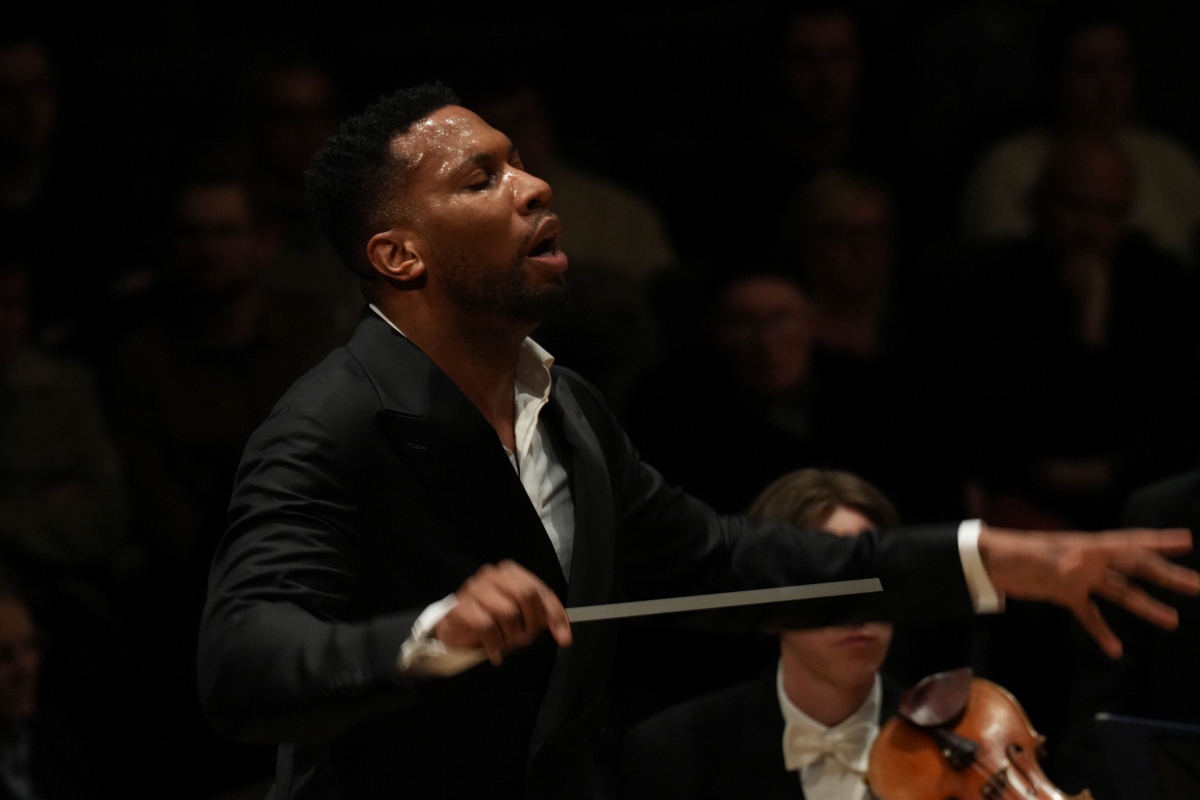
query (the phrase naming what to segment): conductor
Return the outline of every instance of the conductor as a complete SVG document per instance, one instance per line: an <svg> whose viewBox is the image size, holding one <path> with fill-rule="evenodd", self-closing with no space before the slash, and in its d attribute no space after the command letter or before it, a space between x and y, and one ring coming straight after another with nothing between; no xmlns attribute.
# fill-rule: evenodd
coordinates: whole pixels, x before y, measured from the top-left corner
<svg viewBox="0 0 1200 800"><path fill-rule="evenodd" d="M1132 575L1186 593L1200 592L1200 576L1159 556L1191 547L1187 531L1059 534L1007 532L973 522L846 538L720 515L664 482L638 455L595 390L528 338L540 319L563 299L566 267L549 185L526 172L510 141L467 109L441 84L429 84L394 93L345 123L317 157L307 179L313 210L370 304L351 339L295 384L249 441L237 474L227 531L214 558L199 644L200 689L207 714L219 731L236 738L279 745L274 798L587 797L592 793L592 744L616 633L610 623L570 626L563 606L866 577L880 577L887 594L879 615L898 619L997 610L1005 597L1045 600L1070 608L1110 656L1121 649L1091 598L1102 596L1165 628L1175 624L1176 614L1128 581ZM481 647L491 663L469 666Z"/></svg>

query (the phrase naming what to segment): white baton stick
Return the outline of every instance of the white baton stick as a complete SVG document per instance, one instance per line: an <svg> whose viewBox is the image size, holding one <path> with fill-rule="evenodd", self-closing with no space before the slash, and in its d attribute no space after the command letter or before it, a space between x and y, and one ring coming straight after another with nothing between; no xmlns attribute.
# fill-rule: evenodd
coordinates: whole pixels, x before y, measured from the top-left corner
<svg viewBox="0 0 1200 800"><path fill-rule="evenodd" d="M727 592L566 608L568 618L573 623L626 618L662 614L716 609L838 596L882 592L882 585L878 578Z"/></svg>

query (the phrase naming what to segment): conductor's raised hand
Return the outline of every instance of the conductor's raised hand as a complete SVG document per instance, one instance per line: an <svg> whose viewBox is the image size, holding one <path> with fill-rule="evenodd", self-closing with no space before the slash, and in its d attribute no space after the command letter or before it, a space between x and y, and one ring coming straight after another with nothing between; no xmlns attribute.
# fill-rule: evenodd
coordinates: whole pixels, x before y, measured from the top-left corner
<svg viewBox="0 0 1200 800"><path fill-rule="evenodd" d="M457 604L433 628L433 636L447 647L469 649L482 648L493 665L500 665L506 654L528 645L544 630L548 630L560 646L569 646L572 640L570 625L565 609L557 596L544 582L515 562L506 560L495 566L485 565L464 582L456 594Z"/></svg>
<svg viewBox="0 0 1200 800"><path fill-rule="evenodd" d="M1200 573L1177 565L1162 556L1189 552L1193 543L1188 529L1106 531L1098 533L1053 533L1006 530L984 526L979 539L979 550L990 579L1001 593L1015 599L1047 601L1070 609L1109 657L1118 658L1122 652L1122 644L1102 616L1094 598L1103 597L1155 625L1170 630L1179 625L1176 609L1150 596L1129 579L1134 578L1154 583L1183 595L1200 594Z"/></svg>

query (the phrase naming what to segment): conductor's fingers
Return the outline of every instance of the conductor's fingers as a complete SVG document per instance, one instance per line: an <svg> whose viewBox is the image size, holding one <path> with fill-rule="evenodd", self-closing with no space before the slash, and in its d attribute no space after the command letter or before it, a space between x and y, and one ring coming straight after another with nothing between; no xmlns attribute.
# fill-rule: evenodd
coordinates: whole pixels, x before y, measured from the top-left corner
<svg viewBox="0 0 1200 800"><path fill-rule="evenodd" d="M509 581L514 597L518 598L529 624L530 639L543 629L548 629L553 637L560 646L569 646L572 640L569 621L564 607L555 592L536 576L515 562L505 561L498 565L499 572Z"/></svg>
<svg viewBox="0 0 1200 800"><path fill-rule="evenodd" d="M503 634L495 618L472 597L461 602L447 615L445 622L452 624L454 629L462 630L466 640L460 643L442 638L443 642L451 646L463 646L467 647L482 646L491 664L498 666L502 663L505 650L505 642Z"/></svg>
<svg viewBox="0 0 1200 800"><path fill-rule="evenodd" d="M494 623L502 638L502 646L506 651L522 645L525 634L526 624L523 611L520 605L505 585L490 582L482 582L475 587L472 598L488 615Z"/></svg>
<svg viewBox="0 0 1200 800"><path fill-rule="evenodd" d="M543 584L540 592L542 599L542 605L546 618L547 626L556 642L562 647L569 647L573 640L570 621L566 611L556 594Z"/></svg>
<svg viewBox="0 0 1200 800"><path fill-rule="evenodd" d="M1124 574L1151 582L1178 593L1186 595L1200 594L1200 573L1170 561L1157 552L1144 549L1123 553L1111 562L1112 567Z"/></svg>
<svg viewBox="0 0 1200 800"><path fill-rule="evenodd" d="M1126 579L1122 574L1110 569L1106 574L1104 582L1092 590L1097 594L1151 623L1166 630L1172 630L1178 626L1179 619L1177 610L1153 597L1143 590Z"/></svg>
<svg viewBox="0 0 1200 800"><path fill-rule="evenodd" d="M1099 609L1094 601L1089 600L1081 607L1073 608L1072 611L1085 629L1109 657L1115 659L1120 657L1123 651L1122 643L1102 616Z"/></svg>
<svg viewBox="0 0 1200 800"><path fill-rule="evenodd" d="M1133 528L1128 529L1104 531L1098 534L1088 534L1095 540L1117 548L1137 547L1169 555L1176 555L1190 552L1193 546L1193 538L1190 530L1186 528L1155 529L1151 528Z"/></svg>

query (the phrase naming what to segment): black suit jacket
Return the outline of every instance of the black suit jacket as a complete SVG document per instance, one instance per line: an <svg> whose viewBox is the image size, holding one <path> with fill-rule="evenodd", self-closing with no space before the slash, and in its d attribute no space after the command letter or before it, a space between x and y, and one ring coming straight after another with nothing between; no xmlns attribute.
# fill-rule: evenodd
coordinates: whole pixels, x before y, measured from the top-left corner
<svg viewBox="0 0 1200 800"><path fill-rule="evenodd" d="M559 650L546 635L496 668L484 664L455 677L417 682L396 677L397 653L420 610L458 588L482 564L513 558L544 580L571 606L635 598L872 576L883 579L889 606L857 610L867 616L970 613L952 525L911 530L907 536L843 538L721 516L665 483L643 463L593 388L569 371L555 368L545 427L570 476L575 510L574 548L569 587L547 536L493 430L457 387L416 347L373 314L367 314L348 345L335 351L290 389L247 445L231 500L229 528L215 556L200 637L199 682L205 709L217 729L239 739L280 744L274 797L397 797L404 787L456 796L586 796L592 780L591 742L615 642L612 624L576 625L574 646Z"/></svg>
<svg viewBox="0 0 1200 800"><path fill-rule="evenodd" d="M797 773L785 770L782 747L785 724L779 705L776 682L777 668L773 667L756 680L678 705L641 723L631 731L625 746L618 797L622 800L800 800L805 798ZM894 714L898 697L893 685L884 679L880 723Z"/></svg>

